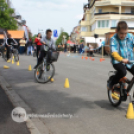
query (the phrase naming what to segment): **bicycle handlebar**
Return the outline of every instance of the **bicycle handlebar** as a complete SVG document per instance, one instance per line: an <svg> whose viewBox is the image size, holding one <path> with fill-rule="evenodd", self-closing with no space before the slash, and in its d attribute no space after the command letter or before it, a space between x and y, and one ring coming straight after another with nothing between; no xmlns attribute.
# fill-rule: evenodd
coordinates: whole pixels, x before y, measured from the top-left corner
<svg viewBox="0 0 134 134"><path fill-rule="evenodd" d="M134 60L130 60L132 61L128 61L128 64L134 64Z"/></svg>

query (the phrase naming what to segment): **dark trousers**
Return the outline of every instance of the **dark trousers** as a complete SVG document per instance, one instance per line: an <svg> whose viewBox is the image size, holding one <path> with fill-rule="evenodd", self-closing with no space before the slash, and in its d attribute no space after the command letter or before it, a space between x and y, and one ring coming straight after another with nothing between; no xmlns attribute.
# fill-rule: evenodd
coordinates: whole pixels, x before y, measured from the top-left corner
<svg viewBox="0 0 134 134"><path fill-rule="evenodd" d="M27 54L27 44L25 44L25 54Z"/></svg>
<svg viewBox="0 0 134 134"><path fill-rule="evenodd" d="M98 53L101 53L101 48L102 50L101 46L98 50Z"/></svg>
<svg viewBox="0 0 134 134"><path fill-rule="evenodd" d="M46 59L47 59L47 63L50 62L51 53L53 52L50 51L46 52L42 50L41 52L40 50L40 54L38 60L38 64L40 64L43 60L44 57L47 56Z"/></svg>
<svg viewBox="0 0 134 134"><path fill-rule="evenodd" d="M41 45L36 45L36 50L37 60L39 56L39 52L41 48Z"/></svg>
<svg viewBox="0 0 134 134"><path fill-rule="evenodd" d="M126 76L127 72L127 70L133 74L134 76L134 64L131 69L127 68L124 64L120 63L116 64L113 65L113 66L116 71L117 69L117 73L113 78L112 83L113 85L118 83L120 79Z"/></svg>
<svg viewBox="0 0 134 134"><path fill-rule="evenodd" d="M7 53L6 57L7 55L7 61L10 57L10 54L9 56L10 51L10 47L6 45Z"/></svg>

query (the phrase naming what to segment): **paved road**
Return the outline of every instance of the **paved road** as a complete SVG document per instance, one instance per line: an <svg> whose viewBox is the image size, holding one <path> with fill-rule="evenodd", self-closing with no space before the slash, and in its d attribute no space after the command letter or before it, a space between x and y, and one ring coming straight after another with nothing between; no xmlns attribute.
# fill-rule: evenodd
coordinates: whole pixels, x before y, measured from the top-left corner
<svg viewBox="0 0 134 134"><path fill-rule="evenodd" d="M61 53L58 63L55 63L56 70L55 83L39 84L34 81L34 71L28 72L28 65L31 64L33 68L34 64L35 66L36 59L32 57L28 56L20 56L20 66L12 65L10 62L5 64L10 65L10 70L5 70L2 68L5 63L2 59L0 59L0 69L1 73L12 87L29 106L34 112L32 113L49 115L50 114L62 115L63 116L72 115L71 119L66 117L62 118L40 118L44 123L51 134L123 134L133 134L134 130L133 131L134 120L127 120L125 117L128 105L128 102L124 103L118 108L113 108L109 103L107 95L106 82L108 78L108 71L113 70L110 64L110 59L107 58L106 61L100 63L99 58L95 58L95 61L87 60L82 60L81 57L69 57ZM69 78L70 84L70 89L65 89L64 84L65 78Z"/></svg>
<svg viewBox="0 0 134 134"><path fill-rule="evenodd" d="M11 115L11 111L12 111L14 107L12 105L4 91L3 91L0 86L0 134L30 134L30 133L27 128L25 123L17 123L13 121L10 115Z"/></svg>

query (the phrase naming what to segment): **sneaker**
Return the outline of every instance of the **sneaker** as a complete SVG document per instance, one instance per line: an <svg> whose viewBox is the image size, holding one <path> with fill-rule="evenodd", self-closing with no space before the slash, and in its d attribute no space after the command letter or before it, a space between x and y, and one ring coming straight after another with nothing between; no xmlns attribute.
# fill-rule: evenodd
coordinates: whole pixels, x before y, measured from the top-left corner
<svg viewBox="0 0 134 134"><path fill-rule="evenodd" d="M38 65L39 64L35 65L33 69L36 69Z"/></svg>
<svg viewBox="0 0 134 134"><path fill-rule="evenodd" d="M34 67L33 69L36 69L40 63L39 63L35 66Z"/></svg>

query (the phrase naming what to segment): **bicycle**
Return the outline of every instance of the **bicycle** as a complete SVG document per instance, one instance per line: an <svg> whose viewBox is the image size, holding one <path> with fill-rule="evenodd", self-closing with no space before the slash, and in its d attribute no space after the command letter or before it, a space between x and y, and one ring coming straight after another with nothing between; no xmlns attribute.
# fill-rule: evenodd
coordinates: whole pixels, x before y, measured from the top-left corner
<svg viewBox="0 0 134 134"><path fill-rule="evenodd" d="M15 62L18 62L19 60L19 53L17 49L13 47L15 46L17 46L13 44L8 47L10 47L9 58L12 58L13 55L14 57ZM7 62L7 50L5 48L5 51L3 53L3 57Z"/></svg>
<svg viewBox="0 0 134 134"><path fill-rule="evenodd" d="M120 80L118 84L114 85L113 89L111 90L108 89L108 97L110 102L114 107L118 107L120 105L122 101L126 101L128 97L130 97L130 101L133 102L134 102L133 100L134 98L134 91L131 93L130 93L134 83L134 75L132 79L133 80L129 80L129 79L125 77ZM117 72L118 71L110 71L109 74L112 73L111 77L110 75L108 80L107 83L108 85L109 83L113 78L114 76ZM134 61L129 61L129 65L131 63L134 63Z"/></svg>
<svg viewBox="0 0 134 134"><path fill-rule="evenodd" d="M52 50L46 45L45 44L45 49L46 55L43 59L42 63L39 64L36 69L34 73L34 77L37 82L40 83L46 83L50 81L52 77L53 78L55 74L55 67L53 63L54 62L58 60L59 53L57 52L52 52L51 56L51 60L48 62L47 63L48 54L49 50Z"/></svg>

